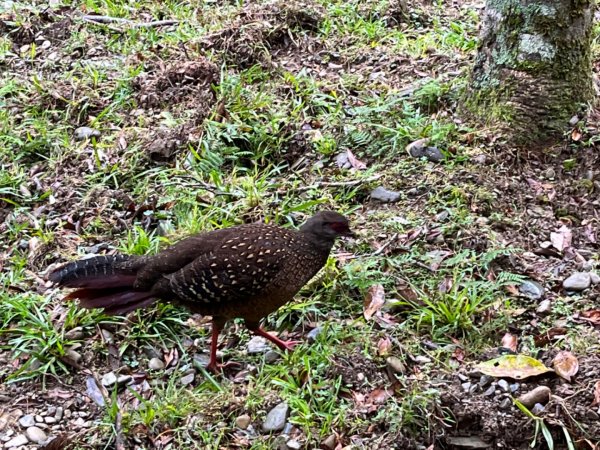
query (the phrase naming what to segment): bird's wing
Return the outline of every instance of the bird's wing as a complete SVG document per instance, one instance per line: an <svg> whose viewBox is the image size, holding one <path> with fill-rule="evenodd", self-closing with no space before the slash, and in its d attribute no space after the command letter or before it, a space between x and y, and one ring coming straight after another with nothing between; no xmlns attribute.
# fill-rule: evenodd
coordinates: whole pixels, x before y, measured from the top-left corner
<svg viewBox="0 0 600 450"><path fill-rule="evenodd" d="M232 238L223 242L219 247L200 255L184 267L168 276L170 289L179 297L188 301L210 303L217 303L246 298L259 294L272 283L275 276L281 269L286 259L290 256L285 249L274 248L268 240L258 241L252 240L244 241L243 236Z"/></svg>

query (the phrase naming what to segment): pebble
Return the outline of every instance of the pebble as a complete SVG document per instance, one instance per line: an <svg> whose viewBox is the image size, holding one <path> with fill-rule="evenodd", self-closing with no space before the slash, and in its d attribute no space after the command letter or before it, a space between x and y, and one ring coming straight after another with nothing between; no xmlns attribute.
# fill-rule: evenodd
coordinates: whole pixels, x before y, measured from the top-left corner
<svg viewBox="0 0 600 450"><path fill-rule="evenodd" d="M571 291L581 291L586 289L590 286L591 282L591 278L589 272L576 272L563 281L563 289Z"/></svg>
<svg viewBox="0 0 600 450"><path fill-rule="evenodd" d="M551 394L551 390L546 386L538 386L532 390L519 396L518 400L526 407L530 409L537 403L545 404L549 401Z"/></svg>
<svg viewBox="0 0 600 450"><path fill-rule="evenodd" d="M531 408L531 413L535 415L537 415L541 413L545 410L545 408L542 404L538 403L534 404L533 408Z"/></svg>
<svg viewBox="0 0 600 450"><path fill-rule="evenodd" d="M547 314L551 312L551 300L547 299L541 302L537 308L536 311L538 314L543 315Z"/></svg>
<svg viewBox="0 0 600 450"><path fill-rule="evenodd" d="M381 186L379 186L372 191L370 195L372 200L374 200L386 203L393 203L399 201L402 195L398 192L389 190Z"/></svg>
<svg viewBox="0 0 600 450"><path fill-rule="evenodd" d="M243 430L247 429L251 422L251 418L248 414L243 414L235 419L235 423L237 427Z"/></svg>
<svg viewBox="0 0 600 450"><path fill-rule="evenodd" d="M84 335L83 328L81 327L76 327L72 329L65 333L65 338L69 340L79 340L83 339Z"/></svg>
<svg viewBox="0 0 600 450"><path fill-rule="evenodd" d="M165 366L164 362L161 359L157 358L151 358L148 364L148 368L151 370L163 370Z"/></svg>
<svg viewBox="0 0 600 450"><path fill-rule="evenodd" d="M590 276L590 280L592 284L600 284L600 275L594 272L590 272L589 274Z"/></svg>
<svg viewBox="0 0 600 450"><path fill-rule="evenodd" d="M319 326L314 328L308 333L307 332L306 338L308 343L314 343L317 339L318 336L322 333L323 329L323 327Z"/></svg>
<svg viewBox="0 0 600 450"><path fill-rule="evenodd" d="M44 418L44 422L47 424L53 424L57 422L56 418L51 416L48 416Z"/></svg>
<svg viewBox="0 0 600 450"><path fill-rule="evenodd" d="M247 344L247 350L248 354L252 354L265 353L272 349L267 343L266 339L260 336L253 336Z"/></svg>
<svg viewBox="0 0 600 450"><path fill-rule="evenodd" d="M476 436L460 437L462 436L448 436L446 439L447 443L454 447L462 448L475 449L490 449L490 444L484 441L480 438Z"/></svg>
<svg viewBox="0 0 600 450"><path fill-rule="evenodd" d="M301 443L296 440L293 439L288 441L287 440L286 445L288 450L300 450L302 447Z"/></svg>
<svg viewBox="0 0 600 450"><path fill-rule="evenodd" d="M83 140L94 137L99 138L101 135L100 131L94 129L89 127L80 127L75 130L74 134L74 138L77 140Z"/></svg>
<svg viewBox="0 0 600 450"><path fill-rule="evenodd" d="M282 402L274 407L267 415L264 420L262 426L263 431L267 432L283 430L289 413L289 407L286 402Z"/></svg>
<svg viewBox="0 0 600 450"><path fill-rule="evenodd" d="M535 281L529 280L525 280L519 287L519 291L524 295L532 299L536 300L541 298L544 294L544 290L543 286L539 283Z"/></svg>
<svg viewBox="0 0 600 450"><path fill-rule="evenodd" d="M201 353L199 354L194 354L193 359L192 366L199 370L205 369L207 368L210 361L210 357L208 354Z"/></svg>
<svg viewBox="0 0 600 450"><path fill-rule="evenodd" d="M520 386L519 383L512 383L514 384L510 384L510 389L511 393L515 393L519 390Z"/></svg>
<svg viewBox="0 0 600 450"><path fill-rule="evenodd" d="M479 384L482 389L488 386L492 383L493 379L491 376L486 375L483 375L480 377Z"/></svg>
<svg viewBox="0 0 600 450"><path fill-rule="evenodd" d="M101 382L104 387L108 388L112 387L116 385L117 387L125 385L131 381L132 377L128 375L120 375L117 377L114 372L109 372L103 376Z"/></svg>
<svg viewBox="0 0 600 450"><path fill-rule="evenodd" d="M35 419L33 415L23 415L19 420L19 424L23 427L25 428L30 427L35 425Z"/></svg>
<svg viewBox="0 0 600 450"><path fill-rule="evenodd" d="M44 443L47 439L47 435L46 434L43 430L38 427L34 426L27 428L26 432L26 436L30 441L35 443L40 444Z"/></svg>
<svg viewBox="0 0 600 450"><path fill-rule="evenodd" d="M500 379L497 384L500 389L504 392L510 392L510 388L509 384L506 380L502 379Z"/></svg>
<svg viewBox="0 0 600 450"><path fill-rule="evenodd" d="M59 421L62 419L64 412L64 411L63 407L60 407L60 406L56 408L55 418Z"/></svg>
<svg viewBox="0 0 600 450"><path fill-rule="evenodd" d="M271 364L280 359L280 355L277 351L270 350L265 353L264 360L265 358L265 363L270 364Z"/></svg>
<svg viewBox="0 0 600 450"><path fill-rule="evenodd" d="M352 167L352 165L350 161L349 160L347 152L341 152L343 153L339 153L336 157L336 163L338 167L344 169L348 169Z"/></svg>
<svg viewBox="0 0 600 450"><path fill-rule="evenodd" d="M483 395L489 397L493 396L495 393L495 386L490 386L484 393Z"/></svg>
<svg viewBox="0 0 600 450"><path fill-rule="evenodd" d="M403 362L398 358L394 356L391 356L386 359L386 362L388 366L393 372L397 373L402 374L406 372L406 368Z"/></svg>
<svg viewBox="0 0 600 450"><path fill-rule="evenodd" d="M43 423L44 422L44 418L40 415L35 415L35 421L39 423Z"/></svg>
<svg viewBox="0 0 600 450"><path fill-rule="evenodd" d="M326 438L322 443L322 446L329 450L333 450L335 448L336 444L336 436L333 434L332 434Z"/></svg>
<svg viewBox="0 0 600 450"><path fill-rule="evenodd" d="M184 386L191 384L194 380L195 379L195 375L194 373L190 373L180 378L180 383Z"/></svg>
<svg viewBox="0 0 600 450"><path fill-rule="evenodd" d="M506 409L510 408L513 402L512 402L511 398L504 398L500 403L500 408L502 409Z"/></svg>
<svg viewBox="0 0 600 450"><path fill-rule="evenodd" d="M82 358L82 355L78 352L72 349L68 349L65 353L65 358L74 363L75 364L79 364Z"/></svg>
<svg viewBox="0 0 600 450"><path fill-rule="evenodd" d="M5 449L6 448L12 448L21 446L26 444L29 442L27 437L23 434L19 434L4 444Z"/></svg>
<svg viewBox="0 0 600 450"><path fill-rule="evenodd" d="M442 162L445 158L444 154L437 147L431 146L427 146L428 141L427 137L413 142L406 147L407 152L414 158L420 158L424 157L428 160L432 162Z"/></svg>
<svg viewBox="0 0 600 450"><path fill-rule="evenodd" d="M467 382L466 383L462 383L461 386L464 392L469 392L471 388L472 384L473 383Z"/></svg>

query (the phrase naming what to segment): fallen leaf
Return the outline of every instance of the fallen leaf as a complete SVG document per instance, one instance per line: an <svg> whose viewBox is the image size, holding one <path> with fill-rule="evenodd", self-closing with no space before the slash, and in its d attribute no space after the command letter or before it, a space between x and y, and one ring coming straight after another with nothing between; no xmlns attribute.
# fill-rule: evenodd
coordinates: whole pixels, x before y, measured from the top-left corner
<svg viewBox="0 0 600 450"><path fill-rule="evenodd" d="M580 130L576 128L576 129L573 130L571 134L571 139L576 142L582 139L582 134Z"/></svg>
<svg viewBox="0 0 600 450"><path fill-rule="evenodd" d="M389 354L392 346L392 342L391 341L388 337L384 337L379 340L377 345L377 349L378 355L383 356L385 356Z"/></svg>
<svg viewBox="0 0 600 450"><path fill-rule="evenodd" d="M534 337L534 342L537 347L541 347L547 344L558 337L563 336L567 333L567 329L562 327L554 327L549 329L544 333L542 333Z"/></svg>
<svg viewBox="0 0 600 450"><path fill-rule="evenodd" d="M501 346L505 348L509 349L513 352L517 353L517 344L518 346L517 338L516 336L509 333L506 333L502 339Z"/></svg>
<svg viewBox="0 0 600 450"><path fill-rule="evenodd" d="M501 378L506 377L520 380L535 376L549 372L553 372L553 370L547 367L540 361L525 355L505 355L476 365L475 368L486 375Z"/></svg>
<svg viewBox="0 0 600 450"><path fill-rule="evenodd" d="M600 325L600 310L590 310L582 312L579 315L579 319L589 322L595 325Z"/></svg>
<svg viewBox="0 0 600 450"><path fill-rule="evenodd" d="M571 246L572 240L572 232L565 224L556 232L551 232L550 237L553 247L559 251L563 251L567 248Z"/></svg>
<svg viewBox="0 0 600 450"><path fill-rule="evenodd" d="M357 159L353 153L349 150L347 150L348 161L349 161L353 168L360 170L368 168L367 167L367 165L363 162Z"/></svg>
<svg viewBox="0 0 600 450"><path fill-rule="evenodd" d="M557 354L553 360L553 366L556 373L561 377L565 379L570 382L572 377L577 373L579 368L579 364L577 359L571 352L567 351L562 351Z"/></svg>
<svg viewBox="0 0 600 450"><path fill-rule="evenodd" d="M385 388L376 388L370 393L366 397L366 401L375 404L383 404L386 400L392 396L392 392Z"/></svg>
<svg viewBox="0 0 600 450"><path fill-rule="evenodd" d="M366 320L370 320L374 314L378 312L384 304L385 300L385 292L383 286L379 284L370 287L364 302L364 316Z"/></svg>
<svg viewBox="0 0 600 450"><path fill-rule="evenodd" d="M600 380L595 383L594 392L594 399L591 405L589 406L594 407L600 405Z"/></svg>

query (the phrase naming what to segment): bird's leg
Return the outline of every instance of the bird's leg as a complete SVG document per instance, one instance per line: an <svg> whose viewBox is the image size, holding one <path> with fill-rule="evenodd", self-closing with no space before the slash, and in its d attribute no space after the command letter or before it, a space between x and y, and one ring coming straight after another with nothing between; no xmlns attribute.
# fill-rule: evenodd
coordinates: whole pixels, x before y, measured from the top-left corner
<svg viewBox="0 0 600 450"><path fill-rule="evenodd" d="M302 343L302 341L293 341L295 340L285 341L280 339L270 334L263 329L257 324L250 323L246 322L246 325L249 330L255 334L263 337L267 339L275 344L282 350L292 351L295 345Z"/></svg>
<svg viewBox="0 0 600 450"><path fill-rule="evenodd" d="M211 338L210 359L207 369L215 373L224 365L217 363L216 352L217 352L218 340L219 335L225 325L225 321L219 318L213 318L212 323L212 334Z"/></svg>

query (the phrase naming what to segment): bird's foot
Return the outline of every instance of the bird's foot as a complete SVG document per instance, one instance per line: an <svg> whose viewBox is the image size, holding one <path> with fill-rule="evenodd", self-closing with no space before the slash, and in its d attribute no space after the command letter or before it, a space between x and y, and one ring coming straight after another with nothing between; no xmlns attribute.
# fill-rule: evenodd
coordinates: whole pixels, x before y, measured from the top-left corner
<svg viewBox="0 0 600 450"><path fill-rule="evenodd" d="M211 361L206 367L207 370L215 374L219 374L219 373L223 372L224 369L231 367L235 367L239 368L243 365L242 364L238 362L230 361L223 363L219 363L215 361Z"/></svg>
<svg viewBox="0 0 600 450"><path fill-rule="evenodd" d="M303 342L301 341L290 340L286 341L282 340L275 336L267 332L261 328L251 329L252 332L269 340L278 346L281 350L292 351L294 347Z"/></svg>

